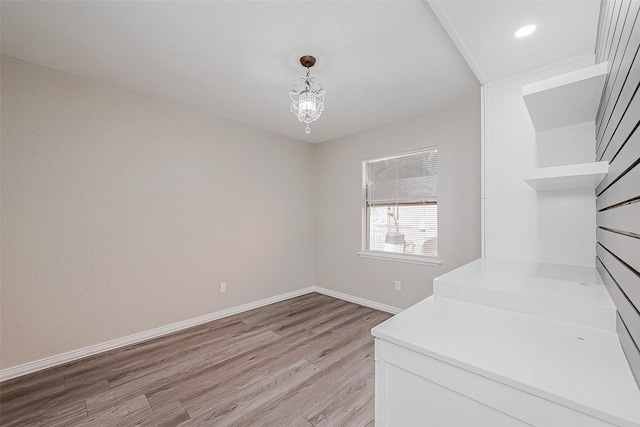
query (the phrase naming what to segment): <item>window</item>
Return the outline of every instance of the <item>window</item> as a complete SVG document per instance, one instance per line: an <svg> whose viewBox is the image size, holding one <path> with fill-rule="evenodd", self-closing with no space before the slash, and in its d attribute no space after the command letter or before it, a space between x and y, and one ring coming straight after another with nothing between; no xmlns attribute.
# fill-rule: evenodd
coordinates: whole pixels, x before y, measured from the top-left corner
<svg viewBox="0 0 640 427"><path fill-rule="evenodd" d="M360 256L390 259L422 263L440 263L435 259L438 255L437 208L437 183L438 155L437 146L423 150L381 158L363 161L364 210L364 250Z"/></svg>

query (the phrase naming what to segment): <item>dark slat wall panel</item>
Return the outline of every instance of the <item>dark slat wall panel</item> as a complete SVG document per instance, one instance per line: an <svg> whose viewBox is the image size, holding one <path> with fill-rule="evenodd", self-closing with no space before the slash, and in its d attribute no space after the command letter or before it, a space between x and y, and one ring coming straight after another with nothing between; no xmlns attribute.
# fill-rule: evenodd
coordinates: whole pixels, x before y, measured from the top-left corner
<svg viewBox="0 0 640 427"><path fill-rule="evenodd" d="M629 138L627 142L619 152L619 154L609 165L609 171L596 189L596 194L600 194L621 176L634 166L635 159L640 158L640 128L636 128L636 129Z"/></svg>
<svg viewBox="0 0 640 427"><path fill-rule="evenodd" d="M611 71L607 77L607 81L605 84L605 89L603 97L603 108L599 109L596 119L597 123L601 123L601 116L609 105L611 101L611 94L615 85L616 84L607 84L609 80L616 81L619 67L612 66ZM615 52L609 57L613 58L613 63L619 62L624 55L624 51L626 47L626 43L619 43L620 40L624 32L629 28L622 25L617 25L613 39L613 44L615 47ZM624 0L620 10L620 14L627 15L629 11L630 0Z"/></svg>
<svg viewBox="0 0 640 427"><path fill-rule="evenodd" d="M601 47L604 45L607 32L610 28L611 10L610 10L613 5L613 0L601 0L600 14L599 18L598 29L598 35L596 45L596 62L599 63L604 61L604 49Z"/></svg>
<svg viewBox="0 0 640 427"><path fill-rule="evenodd" d="M614 158L620 146L626 139L632 130L636 127L638 114L640 111L640 102L636 96L638 87L637 82L630 82L631 76L625 83L625 84L613 111L609 117L609 123L602 135L599 136L601 142L597 149L597 155L604 160L610 160ZM633 80L640 81L640 57L637 57L630 72L633 76Z"/></svg>
<svg viewBox="0 0 640 427"><path fill-rule="evenodd" d="M609 71L596 120L596 160L610 162L610 173L596 188L597 202L597 268L618 309L617 331L623 348L636 379L640 385L640 176L640 78L640 0L606 0L601 6L596 47L596 61L609 63Z"/></svg>
<svg viewBox="0 0 640 427"><path fill-rule="evenodd" d="M600 55L599 61L602 62L606 61L610 48L612 34L612 30L615 26L614 18L616 15L615 11L616 5L621 2L618 0L607 0L606 14L603 20L604 25L601 29L602 33L598 35L601 36L604 41L600 47L601 54Z"/></svg>
<svg viewBox="0 0 640 427"><path fill-rule="evenodd" d="M598 36L596 40L596 62L598 63L602 62L601 53L602 51L601 46L603 42L602 37L599 36L602 32L602 28L605 26L604 19L607 14L606 10L610 2L609 0L601 0L600 6L600 10L598 22Z"/></svg>
<svg viewBox="0 0 640 427"><path fill-rule="evenodd" d="M599 195L596 201L596 204L598 211L617 205L621 204L632 199L638 195L638 184L640 181L640 169L635 164L635 167L631 167L626 173L621 174L618 180Z"/></svg>
<svg viewBox="0 0 640 427"><path fill-rule="evenodd" d="M621 318L619 314L616 320L616 324L620 339L623 348L627 348L635 345L634 341ZM640 352L628 352L627 357L633 373L636 379L640 378Z"/></svg>
<svg viewBox="0 0 640 427"><path fill-rule="evenodd" d="M613 209L608 209L597 213L597 227L626 231L638 236L640 236L640 221L637 219L640 218L640 203L632 203Z"/></svg>
<svg viewBox="0 0 640 427"><path fill-rule="evenodd" d="M596 235L598 243L599 243L612 253L614 254L628 265L635 271L640 271L640 248L640 239L606 229L598 227Z"/></svg>
<svg viewBox="0 0 640 427"><path fill-rule="evenodd" d="M604 283L611 295L612 299L618 308L618 313L621 318L634 319L636 311L633 305L626 297L624 293L613 278L612 274L615 274L606 269L603 264L598 259L597 264L598 270L602 272L601 275ZM640 318L635 321L626 320L625 328L634 342L637 341L638 334L640 333ZM640 352L628 351L624 353L633 355ZM599 248L604 251L600 246Z"/></svg>
<svg viewBox="0 0 640 427"><path fill-rule="evenodd" d="M624 312L626 318L633 320L635 316L632 316L636 307L640 306L640 277L635 274L633 269L631 268L601 245L599 243L596 248L598 260L603 264L607 264L607 271L611 274L611 278L616 277L618 281L615 287L608 286L613 299L620 312ZM640 317L636 317L638 327L634 331L636 332L635 337L640 337ZM615 297L614 292L621 293Z"/></svg>
<svg viewBox="0 0 640 427"><path fill-rule="evenodd" d="M638 65L634 60L638 53L633 51L637 45L637 39L640 38L640 33L632 33L633 25L620 26L622 37L618 39L619 45L613 57L609 59L609 66L610 70L605 87L602 105L598 112L596 119L597 123L597 135L600 140L603 140L603 133L608 129L610 135L614 128L607 125L615 125L615 120L611 121L611 116L615 109L618 108L618 112L622 112L630 100L630 95L637 84L638 74L631 71L632 64ZM632 23L638 20L638 14L640 10L640 2L634 2L627 11L626 15L628 20ZM621 93L621 89L625 85L627 89L625 93ZM608 138L603 141L608 143Z"/></svg>

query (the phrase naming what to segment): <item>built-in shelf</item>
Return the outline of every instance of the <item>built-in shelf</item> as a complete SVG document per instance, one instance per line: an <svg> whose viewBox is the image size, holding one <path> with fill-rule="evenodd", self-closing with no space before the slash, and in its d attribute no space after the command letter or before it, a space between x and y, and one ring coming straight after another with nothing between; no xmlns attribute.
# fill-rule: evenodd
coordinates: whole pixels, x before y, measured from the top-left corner
<svg viewBox="0 0 640 427"><path fill-rule="evenodd" d="M568 165L553 167L537 168L532 170L524 175L524 181L537 191L554 191L563 190L594 189L600 182L608 172L608 161Z"/></svg>
<svg viewBox="0 0 640 427"><path fill-rule="evenodd" d="M523 86L522 93L530 116L536 131L541 131L595 120L596 115L607 73L608 65L604 62L562 75Z"/></svg>

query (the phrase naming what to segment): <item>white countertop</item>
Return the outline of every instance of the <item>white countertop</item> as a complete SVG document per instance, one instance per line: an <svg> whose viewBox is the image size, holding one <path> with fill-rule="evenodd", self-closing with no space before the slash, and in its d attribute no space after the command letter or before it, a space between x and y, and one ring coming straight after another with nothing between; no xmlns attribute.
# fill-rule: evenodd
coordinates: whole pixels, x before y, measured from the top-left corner
<svg viewBox="0 0 640 427"><path fill-rule="evenodd" d="M595 268L485 258L481 258L434 279L434 295L440 295L460 300L514 310L556 319L568 321L615 331L616 309Z"/></svg>
<svg viewBox="0 0 640 427"><path fill-rule="evenodd" d="M615 332L508 310L459 301L443 297L430 297L377 326L371 331L374 336L533 394L616 424L625 425L640 425L640 394L619 343Z"/></svg>
<svg viewBox="0 0 640 427"><path fill-rule="evenodd" d="M373 328L372 332L374 336L568 407L619 425L640 426L640 392L620 346L616 332L598 327L449 297L438 293ZM451 272L446 282L454 283L458 280L465 284L488 290L490 297L497 290L532 298L559 298L571 306L576 300L610 309L611 301L600 294L604 289L594 269L539 264L535 266L525 264L488 260L469 264ZM593 286L573 284L576 280ZM580 293L577 298L573 291Z"/></svg>

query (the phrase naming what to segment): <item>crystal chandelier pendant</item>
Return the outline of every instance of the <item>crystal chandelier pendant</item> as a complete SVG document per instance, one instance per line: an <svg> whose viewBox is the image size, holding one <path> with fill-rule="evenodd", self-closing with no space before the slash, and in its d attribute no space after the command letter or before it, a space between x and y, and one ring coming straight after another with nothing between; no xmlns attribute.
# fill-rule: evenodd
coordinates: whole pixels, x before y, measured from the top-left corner
<svg viewBox="0 0 640 427"><path fill-rule="evenodd" d="M306 123L305 133L309 134L311 131L309 124L319 118L324 108L324 103L325 91L321 85L315 85L314 78L310 77L310 68L315 64L316 60L313 56L307 55L300 58L300 62L307 70L306 76L300 79L301 90L297 90L298 85L294 85L292 89L289 93L291 102L291 110L297 117L299 121Z"/></svg>

